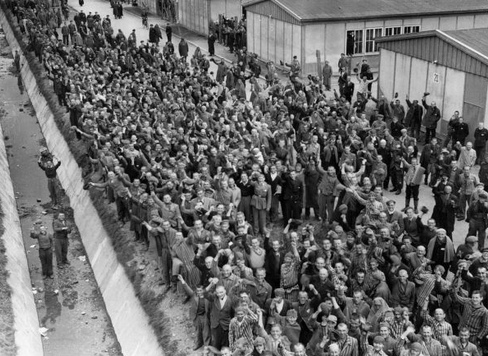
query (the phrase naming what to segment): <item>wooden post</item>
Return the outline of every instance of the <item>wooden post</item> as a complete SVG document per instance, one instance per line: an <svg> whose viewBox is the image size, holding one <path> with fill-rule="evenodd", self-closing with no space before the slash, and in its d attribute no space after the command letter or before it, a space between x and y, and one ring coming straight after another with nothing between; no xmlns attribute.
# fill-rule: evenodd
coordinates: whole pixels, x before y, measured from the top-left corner
<svg viewBox="0 0 488 356"><path fill-rule="evenodd" d="M320 50L316 50L317 66L317 75L320 80L321 81L322 81L322 77L321 62L321 55Z"/></svg>

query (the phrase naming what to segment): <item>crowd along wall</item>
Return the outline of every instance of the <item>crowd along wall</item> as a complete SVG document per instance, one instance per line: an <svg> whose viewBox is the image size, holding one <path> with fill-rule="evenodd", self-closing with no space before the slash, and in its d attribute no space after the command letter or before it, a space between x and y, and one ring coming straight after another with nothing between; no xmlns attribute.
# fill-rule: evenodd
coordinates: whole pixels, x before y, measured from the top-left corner
<svg viewBox="0 0 488 356"><path fill-rule="evenodd" d="M34 76L26 60L22 56L21 61L22 68L21 73L24 84L34 109L48 148L62 163L57 172L61 183L67 194L74 212L74 217L95 276L124 356L160 356L164 354L158 343L157 338L152 328L149 324L149 319L139 302L134 289L124 270L123 266L119 264L113 247L87 191L83 189L82 172L57 126L46 100L40 93ZM12 51L19 47L4 13L0 13L0 23L3 28Z"/></svg>

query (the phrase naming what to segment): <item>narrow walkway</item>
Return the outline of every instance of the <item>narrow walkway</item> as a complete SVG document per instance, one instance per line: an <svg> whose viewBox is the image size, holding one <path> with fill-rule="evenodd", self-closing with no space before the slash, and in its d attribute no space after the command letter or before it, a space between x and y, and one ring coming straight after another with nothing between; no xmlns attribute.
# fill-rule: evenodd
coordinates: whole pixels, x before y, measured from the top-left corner
<svg viewBox="0 0 488 356"><path fill-rule="evenodd" d="M37 241L30 238L30 229L38 218L52 231L53 211L48 209L50 200L47 188L47 181L44 173L38 166L37 161L40 148L44 142L35 114L26 93L19 92L18 77L11 72L13 60L2 32L0 36L0 116L0 123L3 129L10 167L27 255L33 290L38 312L40 326L47 329L43 338L45 356L64 356L68 355L87 356L121 356L120 349L89 263L84 260L84 248L77 233L71 234L68 258L71 263L70 267L60 270L55 269L55 279L42 280ZM71 209L66 209L68 217Z"/></svg>

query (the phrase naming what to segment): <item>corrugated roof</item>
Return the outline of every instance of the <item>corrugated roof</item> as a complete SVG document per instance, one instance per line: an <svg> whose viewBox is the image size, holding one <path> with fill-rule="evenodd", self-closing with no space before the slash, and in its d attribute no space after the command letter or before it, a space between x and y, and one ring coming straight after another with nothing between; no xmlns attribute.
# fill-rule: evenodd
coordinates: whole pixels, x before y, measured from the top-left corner
<svg viewBox="0 0 488 356"><path fill-rule="evenodd" d="M400 41L418 38L437 37L457 48L463 52L487 65L488 65L488 28L482 28L478 29L460 30L447 31L435 30L416 33L376 38L375 40L381 48L381 43Z"/></svg>
<svg viewBox="0 0 488 356"><path fill-rule="evenodd" d="M363 19L372 19L388 17L409 17L444 14L451 14L456 13L463 14L479 12L488 12L488 2L485 0L339 0L243 0L241 4L245 7L266 1L271 1L275 3L303 22L320 21L329 21Z"/></svg>
<svg viewBox="0 0 488 356"><path fill-rule="evenodd" d="M443 31L444 35L448 38L442 38L452 44L456 43L466 49L471 54L475 53L478 55L484 57L488 62L488 28L483 28L481 29L460 30L454 31Z"/></svg>

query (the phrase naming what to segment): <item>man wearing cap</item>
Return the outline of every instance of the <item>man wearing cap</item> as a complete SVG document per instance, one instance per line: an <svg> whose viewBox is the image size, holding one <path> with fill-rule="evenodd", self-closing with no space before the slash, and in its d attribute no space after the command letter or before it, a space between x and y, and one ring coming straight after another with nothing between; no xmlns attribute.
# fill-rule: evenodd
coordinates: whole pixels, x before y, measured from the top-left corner
<svg viewBox="0 0 488 356"><path fill-rule="evenodd" d="M264 236L266 231L265 230L266 221L267 213L271 210L272 194L272 190L270 186L265 182L265 178L263 174L259 174L257 178L257 182L253 183L254 189L254 193L251 199L251 203L250 203L252 210L254 227L253 228L256 237L258 233Z"/></svg>
<svg viewBox="0 0 488 356"><path fill-rule="evenodd" d="M319 208L319 216L322 221L326 221L327 218L329 222L332 222L334 210L334 206L336 202L336 197L338 196L339 190L345 188L340 182L337 177L336 170L333 166L329 166L325 172L320 165L317 165L317 171L322 174L321 180L318 188L319 200L318 198Z"/></svg>
<svg viewBox="0 0 488 356"><path fill-rule="evenodd" d="M470 204L479 200L479 195L482 194L486 194L488 197L488 192L483 188L485 188L485 184L481 182L479 182L476 186L471 196Z"/></svg>
<svg viewBox="0 0 488 356"><path fill-rule="evenodd" d="M405 350L399 355L402 356L430 356L426 354L424 354L425 347L424 347L418 342L414 342L410 344L409 349L410 350Z"/></svg>
<svg viewBox="0 0 488 356"><path fill-rule="evenodd" d="M421 166L425 168L425 175L424 184L428 185L429 181L428 179L430 174L431 182L429 183L433 184L433 180L435 177L435 165L441 152L442 146L437 142L437 138L433 137L430 143L427 144L423 147L420 159Z"/></svg>
<svg viewBox="0 0 488 356"><path fill-rule="evenodd" d="M338 322L337 316L331 314L327 315L324 311L327 307L325 303L322 303L315 313L311 317L314 323L314 333L310 341L307 345L307 349L310 350L311 355L322 352L327 344L331 340L332 332L335 331L335 328ZM315 321L320 314L322 318L320 322ZM330 304L330 298L329 301Z"/></svg>
<svg viewBox="0 0 488 356"><path fill-rule="evenodd" d="M41 224L43 223L39 220L36 221L34 226L30 233L31 238L38 240L39 246L39 256L41 263L42 275L43 279L49 278L54 279L53 270L53 253L52 249L54 245L53 235L47 232L47 227Z"/></svg>
<svg viewBox="0 0 488 356"><path fill-rule="evenodd" d="M259 336L255 338L253 343L254 347L253 351L251 355L252 356L259 356L264 355L266 342L264 338Z"/></svg>
<svg viewBox="0 0 488 356"><path fill-rule="evenodd" d="M486 229L488 226L487 222L488 218L488 206L487 202L488 196L484 193L479 195L479 200L471 204L468 209L466 221L469 223L468 236L478 236L478 246L481 251L485 245Z"/></svg>
<svg viewBox="0 0 488 356"><path fill-rule="evenodd" d="M477 163L481 165L481 163L485 161L485 156L486 144L488 140L488 129L485 128L483 122L479 122L477 127L474 132L474 137L475 139L474 144L474 148L476 152L477 156Z"/></svg>
<svg viewBox="0 0 488 356"><path fill-rule="evenodd" d="M414 210L415 214L418 214L419 188L422 181L422 178L425 172L425 168L421 167L418 163L417 158L412 158L410 165L405 159L402 159L404 166L408 169L405 175L406 192L405 205L405 209L409 207L409 202L412 197L414 201Z"/></svg>
<svg viewBox="0 0 488 356"><path fill-rule="evenodd" d="M297 56L293 56L293 58L290 64L286 63L284 65L290 68L290 80L293 82L299 74L301 70L300 64L297 58Z"/></svg>
<svg viewBox="0 0 488 356"><path fill-rule="evenodd" d="M470 205L471 200L471 196L475 190L475 188L478 184L478 180L477 176L471 173L471 168L468 166L464 166L462 174L458 175L458 176L454 186L459 187L459 213L458 220L465 220L466 204Z"/></svg>

